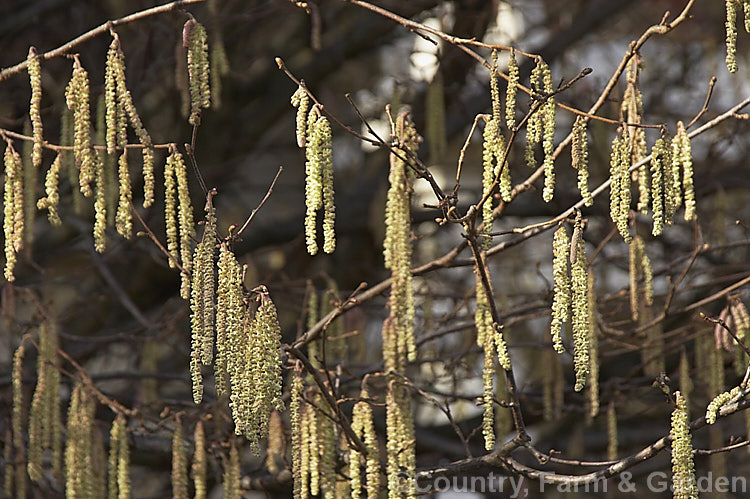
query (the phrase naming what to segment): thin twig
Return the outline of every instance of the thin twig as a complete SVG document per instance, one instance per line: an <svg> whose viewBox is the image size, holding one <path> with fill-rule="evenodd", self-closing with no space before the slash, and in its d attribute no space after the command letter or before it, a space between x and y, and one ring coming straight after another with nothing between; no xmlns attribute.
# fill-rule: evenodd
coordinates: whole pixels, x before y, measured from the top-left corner
<svg viewBox="0 0 750 499"><path fill-rule="evenodd" d="M239 237L242 233L252 221L256 214L262 207L269 198L278 179L283 170L283 166L279 166L279 168L274 178L265 195L261 201L255 209L251 213L245 222L239 230L235 235L235 237Z"/></svg>

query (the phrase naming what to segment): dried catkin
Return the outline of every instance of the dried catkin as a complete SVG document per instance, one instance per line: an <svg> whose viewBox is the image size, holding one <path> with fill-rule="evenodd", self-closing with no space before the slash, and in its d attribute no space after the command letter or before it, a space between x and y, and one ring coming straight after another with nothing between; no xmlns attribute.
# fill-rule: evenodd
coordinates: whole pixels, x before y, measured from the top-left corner
<svg viewBox="0 0 750 499"><path fill-rule="evenodd" d="M589 173L588 168L588 142L587 129L588 119L583 116L578 116L575 121L572 132L571 160L573 168L577 170L578 180L578 187L585 206L592 206L593 202L593 198L589 189L588 184Z"/></svg>
<svg viewBox="0 0 750 499"><path fill-rule="evenodd" d="M88 74L76 57L74 61L72 77L66 89L66 97L67 107L73 112L74 134L74 155L76 164L79 169L79 182L80 190L87 198L93 194L90 184L94 181L95 173L95 155L91 145L91 125L89 99L89 83Z"/></svg>
<svg viewBox="0 0 750 499"><path fill-rule="evenodd" d="M209 81L210 75L206 29L192 17L183 25L183 47L187 49L187 61L191 109L190 116L188 120L190 124L196 126L200 124L201 118L201 109L210 107L210 99L211 95Z"/></svg>
<svg viewBox="0 0 750 499"><path fill-rule="evenodd" d="M188 499L188 474L187 451L183 437L182 422L178 419L175 424L172 440L172 469L171 474L172 496L175 499Z"/></svg>
<svg viewBox="0 0 750 499"><path fill-rule="evenodd" d="M697 499L698 497L693 459L693 451L690 433L686 399L677 391L675 395L676 406L671 417L671 429L670 433L672 453L672 484L675 499Z"/></svg>
<svg viewBox="0 0 750 499"><path fill-rule="evenodd" d="M561 225L554 234L553 241L553 295L551 333L554 348L557 353L564 353L565 350L562 339L562 325L569 320L571 297L570 291L571 287L571 282L568 273L569 248L570 244L565 226Z"/></svg>
<svg viewBox="0 0 750 499"><path fill-rule="evenodd" d="M14 149L11 142L8 141L4 155L5 178L4 187L4 221L3 219L5 262L4 275L6 280L10 282L15 280L14 270L17 259L17 255L23 244L24 221L23 212L23 173L21 156Z"/></svg>
<svg viewBox="0 0 750 499"><path fill-rule="evenodd" d="M608 438L607 455L609 460L616 460L618 453L618 435L616 411L614 402L610 402L607 411L607 428Z"/></svg>
<svg viewBox="0 0 750 499"><path fill-rule="evenodd" d="M230 448L229 461L225 465L223 476L223 498L228 499L241 499L242 495L240 481L241 477L239 453L236 444L235 439L232 439L232 443Z"/></svg>
<svg viewBox="0 0 750 499"><path fill-rule="evenodd" d="M119 199L116 217L116 228L118 233L128 240L132 234L132 215L131 210L132 192L127 155L127 149L123 149L118 162L119 194Z"/></svg>
<svg viewBox="0 0 750 499"><path fill-rule="evenodd" d="M37 169L41 166L43 145L43 128L40 111L42 92L40 59L34 47L30 47L27 59L27 71L29 76L31 91L29 114L32 125L33 133L33 151L31 157L33 167Z"/></svg>
<svg viewBox="0 0 750 499"><path fill-rule="evenodd" d="M514 131L515 125L516 97L517 89L520 77L519 76L519 68L515 56L515 51L512 47L510 50L508 65L508 81L506 89L506 123L509 130Z"/></svg>
<svg viewBox="0 0 750 499"><path fill-rule="evenodd" d="M205 434L203 422L199 420L196 424L194 435L194 442L195 446L191 470L194 484L195 495L195 499L206 499L207 489L206 481L207 469L205 441Z"/></svg>
<svg viewBox="0 0 750 499"><path fill-rule="evenodd" d="M726 19L725 23L726 33L726 67L730 73L735 73L737 70L736 53L737 29L737 12L738 0L726 0Z"/></svg>
<svg viewBox="0 0 750 499"><path fill-rule="evenodd" d="M411 239L411 214L410 201L411 183L406 164L401 158L415 150L418 138L412 122L404 114L398 118L396 131L400 146L398 150L399 155L392 153L390 157L389 189L387 196L385 217L386 229L384 244L385 267L391 271L393 279L389 301L390 313L394 335L389 336L390 342L383 342L384 358L392 358L385 355L386 349L395 354L395 365L386 364L386 368L397 370L408 361L416 360L416 347L414 341L414 295L412 282L411 265L412 246Z"/></svg>
<svg viewBox="0 0 750 499"><path fill-rule="evenodd" d="M591 312L589 308L590 303L588 295L589 286L588 281L588 266L583 239L579 238L577 244L577 257L571 268L572 314L572 329L574 344L574 363L576 378L574 390L579 391L583 389L590 371L590 339L592 335L591 326Z"/></svg>

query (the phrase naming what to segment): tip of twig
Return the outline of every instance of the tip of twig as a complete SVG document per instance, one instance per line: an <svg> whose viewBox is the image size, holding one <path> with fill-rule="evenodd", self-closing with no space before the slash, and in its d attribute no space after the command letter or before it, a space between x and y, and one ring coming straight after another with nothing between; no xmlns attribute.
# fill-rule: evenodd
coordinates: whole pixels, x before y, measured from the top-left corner
<svg viewBox="0 0 750 499"><path fill-rule="evenodd" d="M284 65L284 64L283 60L279 57L277 57L276 56L275 61L279 69L283 69Z"/></svg>

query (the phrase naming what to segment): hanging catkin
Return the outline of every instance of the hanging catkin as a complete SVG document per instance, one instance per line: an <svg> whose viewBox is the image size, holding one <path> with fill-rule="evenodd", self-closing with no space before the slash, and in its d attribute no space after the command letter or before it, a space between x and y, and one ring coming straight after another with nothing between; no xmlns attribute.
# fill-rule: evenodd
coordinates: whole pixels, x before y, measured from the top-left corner
<svg viewBox="0 0 750 499"><path fill-rule="evenodd" d="M671 427L670 436L672 440L671 446L672 468L672 482L675 499L698 499L693 458L693 451L687 413L686 400L679 391L674 393L676 405L671 417Z"/></svg>
<svg viewBox="0 0 750 499"><path fill-rule="evenodd" d="M304 140L306 152L306 199L305 233L308 253L313 256L318 253L317 232L317 215L320 208L324 210L323 228L324 238L324 252L331 253L335 250L335 213L333 179L332 147L332 137L330 124L327 118L321 115L318 107L314 106L307 117L306 139ZM298 109L298 121L303 103L302 97Z"/></svg>
<svg viewBox="0 0 750 499"><path fill-rule="evenodd" d="M725 59L727 70L731 73L737 72L736 51L737 29L737 12L738 0L725 0L726 12L726 19L725 23L726 35L726 61Z"/></svg>
<svg viewBox="0 0 750 499"><path fill-rule="evenodd" d="M590 303L588 295L589 286L588 279L588 264L586 259L584 243L582 238L577 239L577 256L571 267L571 275L572 329L574 345L574 363L576 379L574 390L578 391L582 390L586 383L590 370L590 339L592 335Z"/></svg>
<svg viewBox="0 0 750 499"><path fill-rule="evenodd" d="M132 190L127 155L127 149L123 149L118 162L119 194L119 199L116 217L116 228L118 233L128 240L132 234L132 216L130 207L132 199Z"/></svg>
<svg viewBox="0 0 750 499"><path fill-rule="evenodd" d="M173 431L172 442L172 468L171 475L172 495L173 499L188 499L188 489L187 452L183 436L182 423L178 417Z"/></svg>
<svg viewBox="0 0 750 499"><path fill-rule="evenodd" d="M516 97L517 89L519 81L519 68L515 56L515 51L512 47L510 50L508 65L508 81L506 89L506 124L509 130L513 132L515 127Z"/></svg>
<svg viewBox="0 0 750 499"><path fill-rule="evenodd" d="M27 59L27 71L29 76L31 91L29 114L33 132L33 151L31 157L33 169L38 169L41 165L42 160L43 138L43 128L40 111L42 92L40 59L34 47L30 47Z"/></svg>
<svg viewBox="0 0 750 499"><path fill-rule="evenodd" d="M553 243L553 298L552 311L551 334L554 348L557 353L563 353L565 350L562 339L562 325L569 320L569 314L571 298L570 293L570 279L568 273L569 250L570 244L565 226L561 225L554 234Z"/></svg>
<svg viewBox="0 0 750 499"><path fill-rule="evenodd" d="M626 131L616 136L612 144L610 163L610 217L617 227L620 234L626 242L630 243L631 237L629 230L629 212L631 197L630 187L631 179L629 171L632 148L632 143Z"/></svg>
<svg viewBox="0 0 750 499"><path fill-rule="evenodd" d="M88 73L81 65L79 60L75 57L72 77L66 89L66 97L67 107L73 112L74 134L74 154L76 165L79 169L79 184L80 190L87 198L93 193L90 185L94 180L95 174L95 156L91 144L91 125L89 99L89 84Z"/></svg>
<svg viewBox="0 0 750 499"><path fill-rule="evenodd" d="M199 420L196 424L194 435L194 442L195 446L192 465L192 474L194 485L195 495L195 499L206 499L207 489L206 481L207 469L205 442L205 434L203 422Z"/></svg>
<svg viewBox="0 0 750 499"><path fill-rule="evenodd" d="M652 236L658 236L662 234L665 222L665 206L667 193L665 191L665 165L669 160L669 146L668 137L661 136L654 144L651 151L651 161L650 165L651 175L651 193L653 220Z"/></svg>
<svg viewBox="0 0 750 499"><path fill-rule="evenodd" d="M4 275L7 281L11 282L15 280L14 270L17 259L17 255L23 244L24 221L23 210L23 178L22 161L20 156L13 147L12 142L8 141L6 147L4 155L5 178L4 187L4 220L3 218L5 262Z"/></svg>
<svg viewBox="0 0 750 499"><path fill-rule="evenodd" d="M573 168L577 170L578 180L578 187L585 206L592 206L593 202L593 198L589 190L588 183L589 174L588 169L588 144L587 129L588 119L583 116L578 116L575 121L572 132L573 139L571 148L572 162Z"/></svg>
<svg viewBox="0 0 750 499"><path fill-rule="evenodd" d="M209 83L210 75L206 29L192 17L183 25L183 46L187 51L187 61L191 109L190 116L188 120L191 125L198 126L201 120L201 109L209 108L211 93Z"/></svg>

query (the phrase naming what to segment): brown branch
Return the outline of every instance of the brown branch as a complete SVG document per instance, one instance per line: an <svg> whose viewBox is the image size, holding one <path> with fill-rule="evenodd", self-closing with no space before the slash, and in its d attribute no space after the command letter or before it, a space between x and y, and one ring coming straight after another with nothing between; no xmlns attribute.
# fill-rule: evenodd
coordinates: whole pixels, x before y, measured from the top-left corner
<svg viewBox="0 0 750 499"><path fill-rule="evenodd" d="M263 206L269 198L272 193L275 186L279 177L283 170L283 166L279 166L278 170L265 195L258 205L251 213L245 222L239 230L235 235L235 237L239 237L252 221L256 214Z"/></svg>
<svg viewBox="0 0 750 499"><path fill-rule="evenodd" d="M100 35L108 32L111 28L131 23L151 16L176 10L185 5L203 2L205 0L178 0L173 2L141 11L129 15L116 20L108 21L57 48L39 55L39 60L42 61L69 54L72 49ZM2 82L11 76L26 70L27 66L27 61L23 61L13 66L0 71L0 82Z"/></svg>

